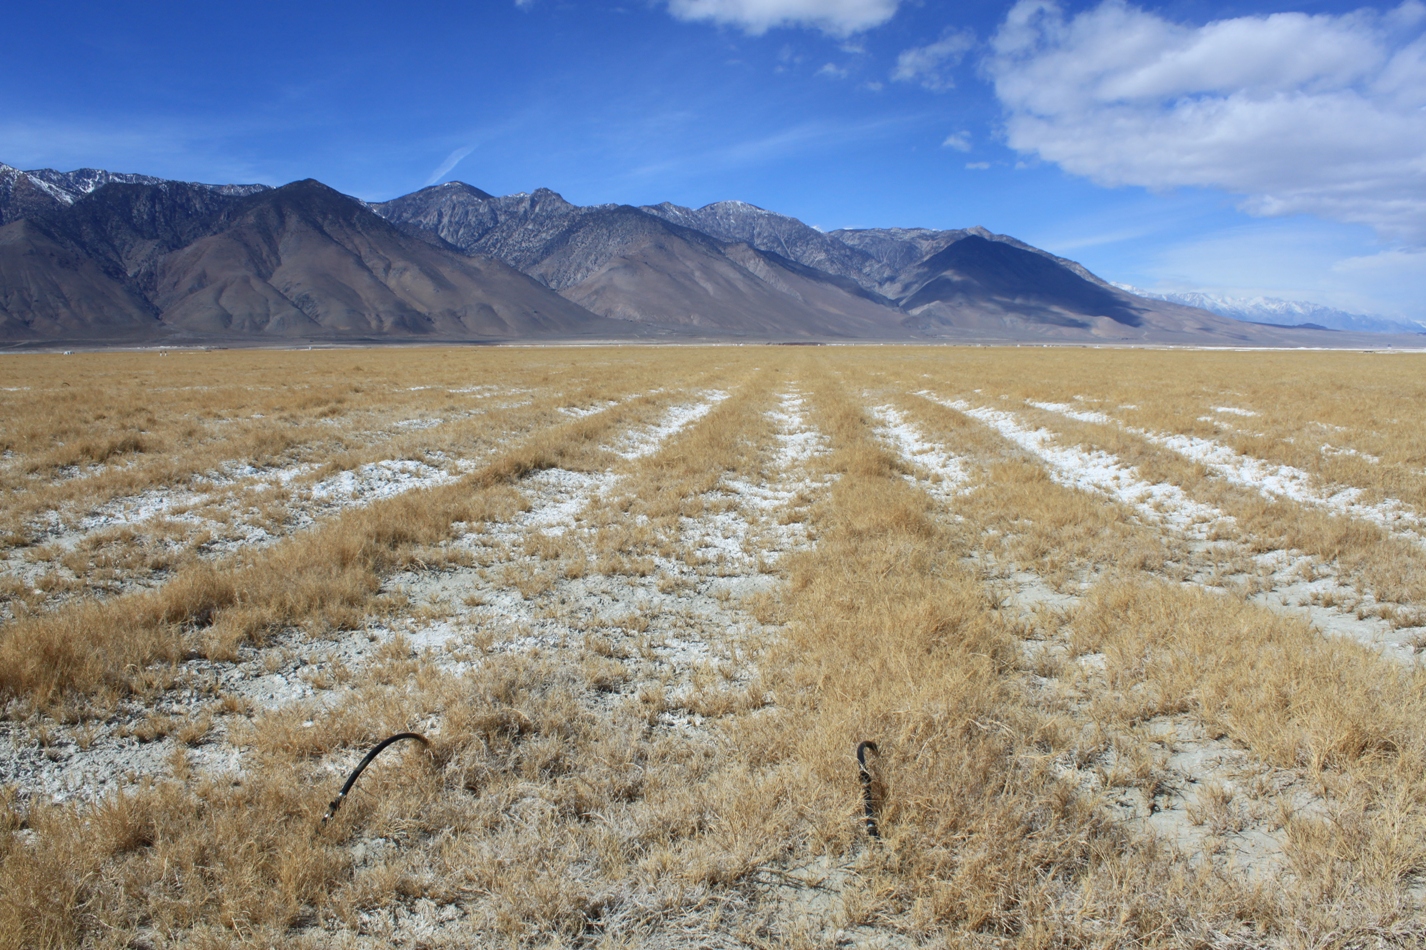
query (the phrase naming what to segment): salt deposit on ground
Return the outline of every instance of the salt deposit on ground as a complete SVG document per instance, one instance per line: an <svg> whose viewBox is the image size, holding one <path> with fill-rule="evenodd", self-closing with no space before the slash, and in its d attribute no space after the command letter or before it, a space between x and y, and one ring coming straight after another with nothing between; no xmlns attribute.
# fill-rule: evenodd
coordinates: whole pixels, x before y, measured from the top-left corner
<svg viewBox="0 0 1426 950"><path fill-rule="evenodd" d="M1186 853L1199 854L1246 869L1255 878L1279 871L1285 833L1271 808L1235 806L1223 814L1213 811L1214 789L1268 783L1300 809L1317 805L1311 789L1297 775L1265 765L1227 738L1210 736L1191 714L1157 717L1136 727L1137 741L1147 741L1154 762L1152 782L1143 782L1132 769L1120 768L1119 745L1094 729L1086 733L1087 746L1063 753L1052 762L1056 771L1098 801L1106 813L1125 827L1148 832ZM971 558L1001 607L1008 610L1022 632L1021 650L1033 695L1055 717L1086 715L1093 696L1111 688L1104 680L1109 658L1102 654L1075 655L1071 648L1069 618L1097 577L1080 577L1054 586L1032 570L998 564L983 550Z"/></svg>
<svg viewBox="0 0 1426 950"><path fill-rule="evenodd" d="M808 464L830 453L829 439L806 423L801 394L788 393L779 398L779 407L768 414L775 427L777 476L769 483L755 484L744 479L724 477L709 496L706 512L700 519L681 519L681 541L693 549L697 557L746 570L760 562L774 565L783 555L808 543L806 524L803 520L784 520L781 515L798 507L800 499L822 491L835 482L835 475L811 476L805 471Z"/></svg>
<svg viewBox="0 0 1426 950"><path fill-rule="evenodd" d="M1404 663L1421 663L1422 657L1418 644L1426 642L1426 627L1398 626L1384 619L1375 612L1378 604L1374 598L1343 582L1332 569L1316 558L1294 552L1275 550L1251 556L1254 564L1270 573L1270 588L1251 595L1248 599L1269 609L1302 617L1327 634L1343 636L1374 647L1385 655Z"/></svg>
<svg viewBox="0 0 1426 950"><path fill-rule="evenodd" d="M1374 503L1361 501L1364 491L1354 487L1330 489L1320 486L1312 475L1295 467L1246 456L1217 441L1197 436L1156 432L1125 425L1125 430L1204 465L1230 482L1259 492L1269 497L1280 497L1369 521L1419 544L1426 545L1426 524L1418 513L1398 500L1388 499ZM1036 407L1082 421L1113 425L1115 421L1104 415L1076 412L1064 404L1031 402ZM1356 454L1353 450L1341 451Z"/></svg>
<svg viewBox="0 0 1426 950"><path fill-rule="evenodd" d="M1338 456L1352 456L1360 458L1372 464L1379 464L1382 459L1378 456L1366 453L1350 447L1339 447L1325 444L1320 447L1321 453L1329 457Z"/></svg>
<svg viewBox="0 0 1426 950"><path fill-rule="evenodd" d="M1104 424L1111 424L1113 420L1102 412L1077 409L1069 404L1062 403L1027 401L1027 404L1040 409L1056 413L1081 422ZM1120 408L1129 409L1136 407L1126 406Z"/></svg>
<svg viewBox="0 0 1426 950"><path fill-rule="evenodd" d="M356 469L341 472L312 486L309 493L313 500L337 503L344 507L361 506L408 491L446 484L473 470L477 464L469 460L459 460L451 463L452 472L412 459L392 459L362 465Z"/></svg>
<svg viewBox="0 0 1426 950"><path fill-rule="evenodd" d="M706 394L705 400L701 402L676 406L669 410L660 422L628 433L611 448L614 453L628 460L635 460L653 454L665 439L675 434L700 419L729 396L728 392L714 391Z"/></svg>
<svg viewBox="0 0 1426 950"><path fill-rule="evenodd" d="M695 672L711 663L727 667L730 688L747 683L752 673L742 643L763 637L764 629L743 607L744 598L769 589L776 579L768 570L781 556L808 543L804 523L788 513L811 502L808 494L826 486L831 479L809 477L805 465L826 453L826 438L805 426L798 398L789 398L775 415L777 477L762 485L727 479L705 498L704 514L678 522L680 558L659 558L648 575L589 575L561 579L546 592L526 597L503 581L505 568L549 569L539 558L522 553L526 538L575 532L578 546L591 550L595 529L585 527L580 514L616 489L624 476L614 472L584 473L555 469L534 473L519 484L531 504L509 521L477 526L452 544L493 556L493 567L407 572L390 579L388 588L410 597L405 614L325 641L288 630L261 648L243 647L235 664L198 659L183 663L177 676L181 685L156 702L135 703L82 739L64 730L42 743L21 724L0 721L0 777L53 800L100 795L114 784L167 773L182 743L172 735L142 742L133 728L150 715L189 719L213 715L212 732L187 755L192 768L218 773L241 771L244 750L229 743L229 717L218 711L217 696L236 697L264 710L310 707L312 714L342 702L348 690L329 675L337 666L355 675L398 636L415 652L426 651L445 671L460 672L485 655L472 639L495 634L497 651L569 650L572 663L583 651L584 635L594 633L619 643L638 641L637 670L624 692L652 683L668 683L673 704L661 719L663 727L685 732L702 728L703 717L676 704L694 688ZM673 408L660 421L613 440L633 461L653 455L673 436L706 415L726 394L713 392L703 401ZM378 465L366 490L342 488L343 496L372 502L378 491L441 471ZM633 617L642 617L640 633L626 628ZM352 762L333 760L334 776ZM424 620L423 609L447 616Z"/></svg>
<svg viewBox="0 0 1426 950"><path fill-rule="evenodd" d="M1009 412L971 405L965 401L937 401L984 423L1045 462L1054 480L1068 487L1096 491L1132 505L1152 523L1160 523L1180 531L1196 542L1193 558L1197 565L1187 582L1217 590L1224 580L1218 574L1223 551L1230 549L1245 557L1248 552L1239 544L1209 543L1207 539L1236 521L1215 507L1193 501L1176 485L1149 483L1111 454L1051 444L1055 436L1044 428L1031 430ZM1325 633L1345 636L1376 647L1386 655L1405 662L1417 662L1416 644L1426 632L1416 627L1398 627L1373 613L1377 602L1346 583L1318 559L1295 553L1277 551L1252 558L1257 567L1268 572L1268 591L1251 595L1250 599L1271 609L1304 615ZM1089 422L1100 421L1063 403L1031 403L1039 408Z"/></svg>
<svg viewBox="0 0 1426 950"><path fill-rule="evenodd" d="M1352 487L1330 489L1320 486L1314 477L1301 469L1244 455L1221 443L1205 438L1183 434L1171 434L1129 429L1147 440L1204 465L1216 474L1235 484L1255 490L1269 497L1279 497L1369 521L1420 544L1426 544L1422 534L1423 522L1419 514L1394 498L1373 503L1361 501L1363 489Z"/></svg>
<svg viewBox="0 0 1426 950"><path fill-rule="evenodd" d="M318 467L309 463L263 470L245 463L229 463L182 489L156 489L114 499L75 517L49 510L31 524L50 554L61 555L89 544L103 544L119 531L158 531L159 542L176 550L186 544L185 538L205 539L199 554L206 557L224 556L239 548L265 545L347 508L360 507L410 491L449 483L478 467L478 459L444 460L435 452L427 458L441 462L444 468L414 459L387 459L335 474L303 490L291 484ZM58 570L68 574L69 569L33 548L12 548L0 557L0 577L11 577L32 588L42 576ZM284 493L273 508L264 496L280 488Z"/></svg>
<svg viewBox="0 0 1426 950"><path fill-rule="evenodd" d="M876 434L905 460L925 473L925 477L919 478L909 474L905 476L908 481L925 483L926 490L941 501L945 501L962 491L970 477L963 460L936 443L926 441L921 431L892 406L883 405L870 408L871 415L878 423Z"/></svg>
<svg viewBox="0 0 1426 950"><path fill-rule="evenodd" d="M531 503L529 508L509 522L486 528L491 535L508 539L520 537L531 531L543 531L554 536L560 536L575 525L576 519L593 499L606 492L618 482L619 476L609 472L587 473L553 468L537 472L525 478L521 483L522 490Z"/></svg>
<svg viewBox="0 0 1426 950"><path fill-rule="evenodd" d="M779 446L778 461L780 467L789 468L806 462L816 456L825 454L830 451L829 441L824 434L808 426L805 419L804 397L796 391L783 394L779 399L779 407L768 414L779 430L777 436Z"/></svg>
<svg viewBox="0 0 1426 950"><path fill-rule="evenodd" d="M1151 522L1161 522L1200 539L1206 538L1212 526L1230 518L1218 509L1193 501L1179 487L1169 484L1148 482L1114 456L1099 450L1089 451L1076 447L1055 444L1055 435L1044 428L1030 429L1009 412L971 405L960 400L941 403L984 423L1045 462L1054 480L1064 486L1106 494L1132 507Z"/></svg>

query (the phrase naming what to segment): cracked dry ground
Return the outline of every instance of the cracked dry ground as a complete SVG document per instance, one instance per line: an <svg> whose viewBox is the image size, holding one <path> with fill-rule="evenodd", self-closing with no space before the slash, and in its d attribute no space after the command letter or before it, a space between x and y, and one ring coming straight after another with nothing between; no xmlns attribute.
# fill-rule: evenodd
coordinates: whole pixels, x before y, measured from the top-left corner
<svg viewBox="0 0 1426 950"><path fill-rule="evenodd" d="M6 621L0 636L0 946L235 946L1419 946L1426 937L1426 676L1420 660L1426 592L1426 378L1416 357L1376 355L761 347L183 355L161 364L172 401L114 389L117 359L132 379L156 372L156 355L17 358L3 471L9 486ZM432 746L397 745L372 764L330 825L320 819L346 774L377 739L410 729ZM882 838L866 837L854 748L875 739L872 792Z"/></svg>

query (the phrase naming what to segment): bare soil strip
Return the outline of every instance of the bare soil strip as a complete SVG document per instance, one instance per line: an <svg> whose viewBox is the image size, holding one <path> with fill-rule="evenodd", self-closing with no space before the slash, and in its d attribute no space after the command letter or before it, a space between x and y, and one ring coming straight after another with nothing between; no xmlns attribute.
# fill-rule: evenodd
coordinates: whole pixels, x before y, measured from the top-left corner
<svg viewBox="0 0 1426 950"><path fill-rule="evenodd" d="M148 466L147 474L127 472L123 484L129 488L146 477L150 486L135 494L114 495L98 486L60 498L60 507L25 514L26 505L6 514L24 520L25 543L11 546L0 561L0 616L47 609L82 595L113 594L161 584L179 565L192 558L219 559L248 546L263 546L341 513L409 490L448 483L475 470L501 443L547 420L550 406L534 406L529 398L517 406L494 400L478 410L464 409L456 420L402 420L383 432L331 430L326 441L291 448L259 465L245 459L207 460L208 470L189 472L190 462L169 458ZM255 442L245 439L232 448L253 451ZM23 497L44 495L28 489ZM567 398L582 398L578 389Z"/></svg>
<svg viewBox="0 0 1426 950"><path fill-rule="evenodd" d="M1222 596L1171 592L1151 573L1144 580L1125 576L1109 550L1067 577L1061 563L1050 566L1059 579L1052 585L1023 564L1000 567L982 551L974 560L1023 626L1025 668L1040 705L1063 719L1054 729L1064 747L1055 765L1124 830L1156 837L1191 865L1208 861L1220 885L1296 877L1321 862L1326 841L1319 833L1358 808L1374 767L1369 758L1324 782L1322 760L1335 740L1322 732L1325 726L1339 737L1362 721L1354 710L1352 725L1316 719L1306 746L1282 746L1283 734L1261 732L1234 713L1216 712L1233 701L1197 677L1224 664L1248 663L1260 671L1289 659L1298 669L1345 670L1410 690L1411 677L1375 668L1374 662L1335 641L1307 642L1316 632L1287 618L1269 619ZM1367 907L1389 907L1388 920L1420 897L1394 883L1405 866L1400 866L1348 901L1342 917L1374 930ZM1024 510L985 521L986 506L969 506L966 529L991 534L1025 532ZM1016 423L1009 434L1028 449L1042 448L1042 439L1026 439L1027 427ZM1389 926L1379 935L1387 942L1412 938L1419 930ZM1201 920L1217 901L1202 891L1194 897ZM1147 638L1148 631L1174 631L1168 644ZM1303 674L1274 672L1278 684ZM1117 479L1095 492L1110 498ZM1306 826L1319 829L1311 838L1302 835Z"/></svg>
<svg viewBox="0 0 1426 950"><path fill-rule="evenodd" d="M1421 515L1399 500L1390 498L1374 503L1362 501L1363 489L1349 486L1324 487L1312 474L1297 468L1245 455L1218 441L1188 434L1155 432L1125 425L1128 431L1203 465L1232 483L1260 492L1269 497L1285 498L1299 503L1316 506L1374 523L1389 531L1419 544L1426 545ZM1100 424L1123 424L1102 413L1080 410L1066 404L1031 402L1032 406L1082 421Z"/></svg>
<svg viewBox="0 0 1426 950"><path fill-rule="evenodd" d="M1046 463L1055 481L1072 488L1081 487L1105 493L1128 505L1152 523L1161 522L1203 540L1225 516L1220 510L1191 501L1176 485L1149 482L1108 453L1055 444L1053 434L1044 429L1031 429L1022 425L1012 413L985 407L974 407L962 400L944 404L984 423Z"/></svg>
<svg viewBox="0 0 1426 950"><path fill-rule="evenodd" d="M1209 731L1186 714L1157 716L1122 732L1109 728L1094 699L1115 688L1106 676L1107 657L1076 640L1072 620L1091 611L1087 601L1104 575L1102 568L1082 572L1079 580L1053 587L1030 565L1004 565L982 555L971 560L1002 607L1010 611L1021 639L1022 660L1034 693L1045 707L1080 724L1079 741L1055 760L1059 774L1092 798L1122 827L1159 838L1183 856L1202 855L1255 881L1283 871L1284 828L1278 820L1283 809L1304 814L1324 804L1300 776L1255 758L1239 745ZM1152 486L1110 454L1057 445L1053 432L1028 427L1011 412L936 401L979 421L1041 461L1057 485L1114 500L1136 511L1148 527L1175 531L1199 543L1224 514L1189 500L1176 486ZM1236 789L1253 787L1253 797L1234 800ZM980 525L979 530L1015 530L1014 525ZM935 452L938 447L921 443L919 452ZM946 516L959 517L952 503Z"/></svg>
<svg viewBox="0 0 1426 950"><path fill-rule="evenodd" d="M1156 469L1170 489L1203 497L1208 508L1219 513L1209 532L1222 543L1201 550L1194 580L1216 586L1237 586L1258 603L1303 614L1324 630L1375 645L1386 654L1405 662L1420 662L1422 647L1426 645L1426 616L1417 605L1415 591L1423 588L1418 566L1426 566L1426 559L1417 546L1381 532L1379 544L1367 548L1365 556L1343 557L1341 534L1353 530L1341 521L1352 512L1303 516L1298 502L1285 496L1274 499L1276 509L1265 510L1250 497L1271 498L1273 494L1236 478L1221 480L1240 491L1225 493L1212 476L1206 481L1191 467L1160 465L1140 447L1137 456ZM1094 429L1107 424L1101 414L1048 404L1039 408L1089 425L1061 438L1094 438ZM1263 525L1270 517L1280 519L1285 515L1301 528L1274 536ZM1118 444L1133 451L1136 437L1155 447L1161 443L1129 430ZM1402 566L1418 565L1416 578L1400 576Z"/></svg>
<svg viewBox="0 0 1426 950"><path fill-rule="evenodd" d="M169 774L175 755L188 758L185 768L203 771L240 772L242 748L230 742L235 721L316 698L315 709L342 705L358 682L391 651L391 640L402 636L417 651L460 639L463 632L447 623L421 623L414 626L371 618L360 629L314 640L294 630L263 645L246 647L235 664L199 657L182 662L164 695L130 702L107 723L88 723L78 736L63 736L54 723L0 724L10 741L0 748L0 774L9 776L31 795L49 796L55 802L101 795L116 781L129 785L143 778ZM634 428L617 439L618 444L660 442L713 406L712 402L673 407L659 423ZM513 521L524 532L558 525L549 505L534 505ZM574 473L553 469L536 473L521 483L527 495ZM384 586L398 591L406 612L416 603L400 580L414 576L405 571ZM469 583L457 566L452 574L434 574L438 587ZM469 526L501 536L511 533L498 524ZM429 618L430 604L420 603L415 615ZM580 511L591 499L587 494L572 507ZM474 625L490 630L489 622Z"/></svg>

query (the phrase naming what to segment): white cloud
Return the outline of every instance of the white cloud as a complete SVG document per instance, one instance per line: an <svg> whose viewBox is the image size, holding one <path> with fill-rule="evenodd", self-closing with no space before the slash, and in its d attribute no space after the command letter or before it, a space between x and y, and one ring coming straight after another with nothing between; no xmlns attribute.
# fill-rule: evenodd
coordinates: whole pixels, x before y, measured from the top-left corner
<svg viewBox="0 0 1426 950"><path fill-rule="evenodd" d="M816 72L816 76L822 76L831 79L844 79L849 75L849 71L846 69L829 62L820 67Z"/></svg>
<svg viewBox="0 0 1426 950"><path fill-rule="evenodd" d="M964 167L968 170L986 170L990 168L990 163L982 161L983 162L977 162L967 163Z"/></svg>
<svg viewBox="0 0 1426 950"><path fill-rule="evenodd" d="M784 27L809 27L843 38L889 21L897 10L901 0L668 0L669 11L677 18L692 21L707 21L736 26L753 35L761 35L771 28Z"/></svg>
<svg viewBox="0 0 1426 950"><path fill-rule="evenodd" d="M970 152L972 147L970 133L964 130L949 134L942 143L942 146L954 149L963 152Z"/></svg>
<svg viewBox="0 0 1426 950"><path fill-rule="evenodd" d="M938 41L930 44L905 50L899 56L891 78L896 81L915 82L932 91L944 91L954 87L954 82L948 71L959 63L974 44L974 35L969 31L947 30Z"/></svg>
<svg viewBox="0 0 1426 950"><path fill-rule="evenodd" d="M1384 15L1367 9L1339 16L1285 13L1220 20L1201 26L1183 25L1116 0L1068 18L1053 0L1019 0L997 33L984 66L1005 109L1008 144L1105 185L1138 185L1160 190L1187 185L1218 188L1243 196L1242 208L1258 216L1308 213L1373 227L1382 236L1426 243L1426 6L1413 0Z"/></svg>

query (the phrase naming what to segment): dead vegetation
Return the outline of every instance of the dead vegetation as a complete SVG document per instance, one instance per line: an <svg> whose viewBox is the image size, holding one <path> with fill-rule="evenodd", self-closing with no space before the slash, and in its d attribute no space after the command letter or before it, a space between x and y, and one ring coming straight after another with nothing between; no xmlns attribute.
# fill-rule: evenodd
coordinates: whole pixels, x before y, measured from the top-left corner
<svg viewBox="0 0 1426 950"><path fill-rule="evenodd" d="M15 599L0 639L6 775L0 783L0 946L819 946L1420 946L1426 927L1426 671L1352 631L1419 625L1426 552L1376 523L1235 484L1140 433L1187 433L1423 513L1422 378L1414 356L910 349L727 349L346 352L70 358L25 357L6 448L8 538L34 548L39 515L85 499L179 490L221 458L254 465L306 463L309 482L387 459L441 460L450 479L299 519L274 512L272 542L214 553L182 533L161 568L134 538L105 539L114 588L102 591L91 565L53 580L85 579L64 598ZM1176 490L1159 503L1215 510L1212 522L1179 521L1065 473L955 405L996 407L1114 473ZM345 772L375 739L413 728L435 744L386 754L326 830L318 820ZM204 421L254 410L291 420L293 442L264 457L252 433L224 442ZM854 748L871 738L880 844L865 838ZM1272 558L1329 581L1306 613L1272 599L1292 578ZM395 429L396 421L452 415L459 389L480 387L492 407L459 423ZM55 784L90 763L127 763L102 787ZM254 396L236 374L294 386ZM1032 404L1081 406L1089 422ZM168 364L207 360L190 381Z"/></svg>

